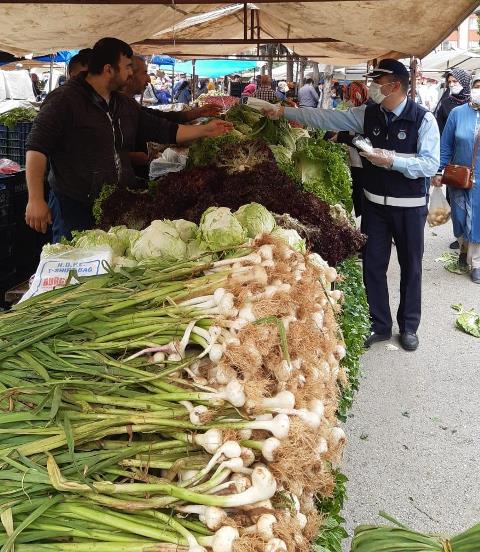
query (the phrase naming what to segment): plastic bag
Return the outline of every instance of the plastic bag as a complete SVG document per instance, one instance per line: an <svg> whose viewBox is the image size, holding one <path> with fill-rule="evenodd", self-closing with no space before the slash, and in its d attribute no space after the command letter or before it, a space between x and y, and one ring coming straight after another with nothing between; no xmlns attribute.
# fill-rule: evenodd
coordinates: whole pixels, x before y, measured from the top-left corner
<svg viewBox="0 0 480 552"><path fill-rule="evenodd" d="M59 287L63 287L68 280L70 284L79 283L75 276L79 277L90 276L107 273L106 264L112 265L113 251L108 245L95 248L87 249L74 249L45 257L41 259L28 291L22 298L20 302L32 297Z"/></svg>
<svg viewBox="0 0 480 552"><path fill-rule="evenodd" d="M4 174L9 175L14 174L20 171L21 169L20 165L17 163L9 159L4 158L0 158L0 174Z"/></svg>
<svg viewBox="0 0 480 552"><path fill-rule="evenodd" d="M446 223L450 219L451 211L450 207L443 192L441 187L434 187L434 188L430 196L429 210L427 220L430 227L438 226Z"/></svg>
<svg viewBox="0 0 480 552"><path fill-rule="evenodd" d="M159 158L153 160L150 165L149 178L151 179L155 179L171 172L179 172L185 168L187 161L187 155L178 152L170 148L166 148Z"/></svg>

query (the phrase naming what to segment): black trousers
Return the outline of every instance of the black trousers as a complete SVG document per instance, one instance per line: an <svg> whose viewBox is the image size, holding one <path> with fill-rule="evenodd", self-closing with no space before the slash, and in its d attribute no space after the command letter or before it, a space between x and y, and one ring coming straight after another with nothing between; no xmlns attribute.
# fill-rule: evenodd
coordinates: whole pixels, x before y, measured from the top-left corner
<svg viewBox="0 0 480 552"><path fill-rule="evenodd" d="M397 313L397 320L400 332L416 333L421 319L421 296L422 262L424 250L424 230L427 213L427 206L405 208L379 205L371 202L364 197L362 208L362 231L369 237L363 253L363 274L370 310L373 331L380 334L389 334L392 330L392 318L390 309L387 279L387 271L391 255L392 237L395 242L401 272L400 293L400 302Z"/></svg>

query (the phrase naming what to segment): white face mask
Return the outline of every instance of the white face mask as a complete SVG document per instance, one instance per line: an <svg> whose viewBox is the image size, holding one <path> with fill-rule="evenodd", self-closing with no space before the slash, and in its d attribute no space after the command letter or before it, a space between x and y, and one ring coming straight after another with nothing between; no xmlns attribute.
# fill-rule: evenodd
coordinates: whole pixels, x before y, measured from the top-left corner
<svg viewBox="0 0 480 552"><path fill-rule="evenodd" d="M476 105L480 105L480 88L475 88L471 90L471 102Z"/></svg>
<svg viewBox="0 0 480 552"><path fill-rule="evenodd" d="M368 95L371 100L378 104L381 104L386 97L381 91L382 87L383 86L377 83L373 82L372 82L369 87Z"/></svg>
<svg viewBox="0 0 480 552"><path fill-rule="evenodd" d="M459 83L455 83L451 85L450 86L450 93L456 95L460 93L463 89L462 85Z"/></svg>

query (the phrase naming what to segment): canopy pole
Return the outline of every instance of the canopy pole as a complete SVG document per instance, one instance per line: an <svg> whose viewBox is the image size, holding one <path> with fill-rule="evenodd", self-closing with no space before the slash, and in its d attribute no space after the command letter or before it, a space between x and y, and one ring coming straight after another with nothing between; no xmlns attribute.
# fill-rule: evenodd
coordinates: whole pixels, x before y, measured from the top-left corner
<svg viewBox="0 0 480 552"><path fill-rule="evenodd" d="M195 101L196 81L195 69L196 59L192 60L192 102Z"/></svg>
<svg viewBox="0 0 480 552"><path fill-rule="evenodd" d="M174 90L173 92L175 81L175 61L172 66L172 73L171 92L171 104L175 103L174 102Z"/></svg>
<svg viewBox="0 0 480 552"><path fill-rule="evenodd" d="M49 92L53 91L52 90L53 78L53 64L54 54L51 54L50 62L50 66L49 83Z"/></svg>
<svg viewBox="0 0 480 552"><path fill-rule="evenodd" d="M411 57L410 69L411 83L411 89L410 94L413 101L415 101L416 97L416 80L417 76L418 62L416 58L415 57Z"/></svg>

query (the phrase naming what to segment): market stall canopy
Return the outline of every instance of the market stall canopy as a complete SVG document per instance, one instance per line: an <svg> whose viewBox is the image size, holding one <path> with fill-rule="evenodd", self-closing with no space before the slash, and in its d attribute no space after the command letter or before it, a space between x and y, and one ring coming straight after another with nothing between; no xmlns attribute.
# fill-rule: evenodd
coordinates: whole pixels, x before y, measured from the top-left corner
<svg viewBox="0 0 480 552"><path fill-rule="evenodd" d="M134 4L125 4L126 0L88 0L84 3L60 4L58 0L24 3L0 1L0 19L4 30L0 38L0 49L16 54L23 54L30 50L33 43L40 53L90 46L107 33L132 43L136 43L136 48L146 53L164 53L194 57L210 55L228 55L265 42L281 42L297 54L325 63L343 65L390 56L399 58L413 55L422 58L445 38L454 28L480 5L480 0L459 0L441 3L440 10L438 0L343 0L300 2L257 2L255 10L245 10L242 5L226 5L233 10L225 14L214 13L225 4L211 4L206 1L188 5L185 1L155 0L139 0ZM199 14L207 14L197 23L183 27L185 20Z"/></svg>
<svg viewBox="0 0 480 552"><path fill-rule="evenodd" d="M222 77L236 73L240 73L253 68L257 65L256 61L228 60L220 60L212 59L210 60L198 60L195 64L195 74L200 77L206 77L215 78ZM178 73L193 74L193 65L191 61L177 63L174 70Z"/></svg>
<svg viewBox="0 0 480 552"><path fill-rule="evenodd" d="M151 38L136 44L136 48L147 53L152 47L177 56L204 57L208 55L228 55L254 47L257 43L281 42L294 53L322 63L337 65L356 64L366 60L385 57L402 58L412 56L423 57L437 45L466 17L479 5L480 1L464 0L442 3L442 9L438 10L438 0L382 0L360 1L351 1L258 3L249 7L247 15L243 3L232 6L230 11L223 13L219 10L211 10L210 14L201 18L188 17L172 26L161 29Z"/></svg>
<svg viewBox="0 0 480 552"><path fill-rule="evenodd" d="M169 56L165 55L153 55L151 59L150 58L150 63L157 65L166 65L171 66L175 65L175 59Z"/></svg>
<svg viewBox="0 0 480 552"><path fill-rule="evenodd" d="M480 69L480 53L468 50L452 49L453 50L434 52L425 57L421 62L421 71L426 77L440 76L448 70L448 69L459 68L469 71L474 71Z"/></svg>

